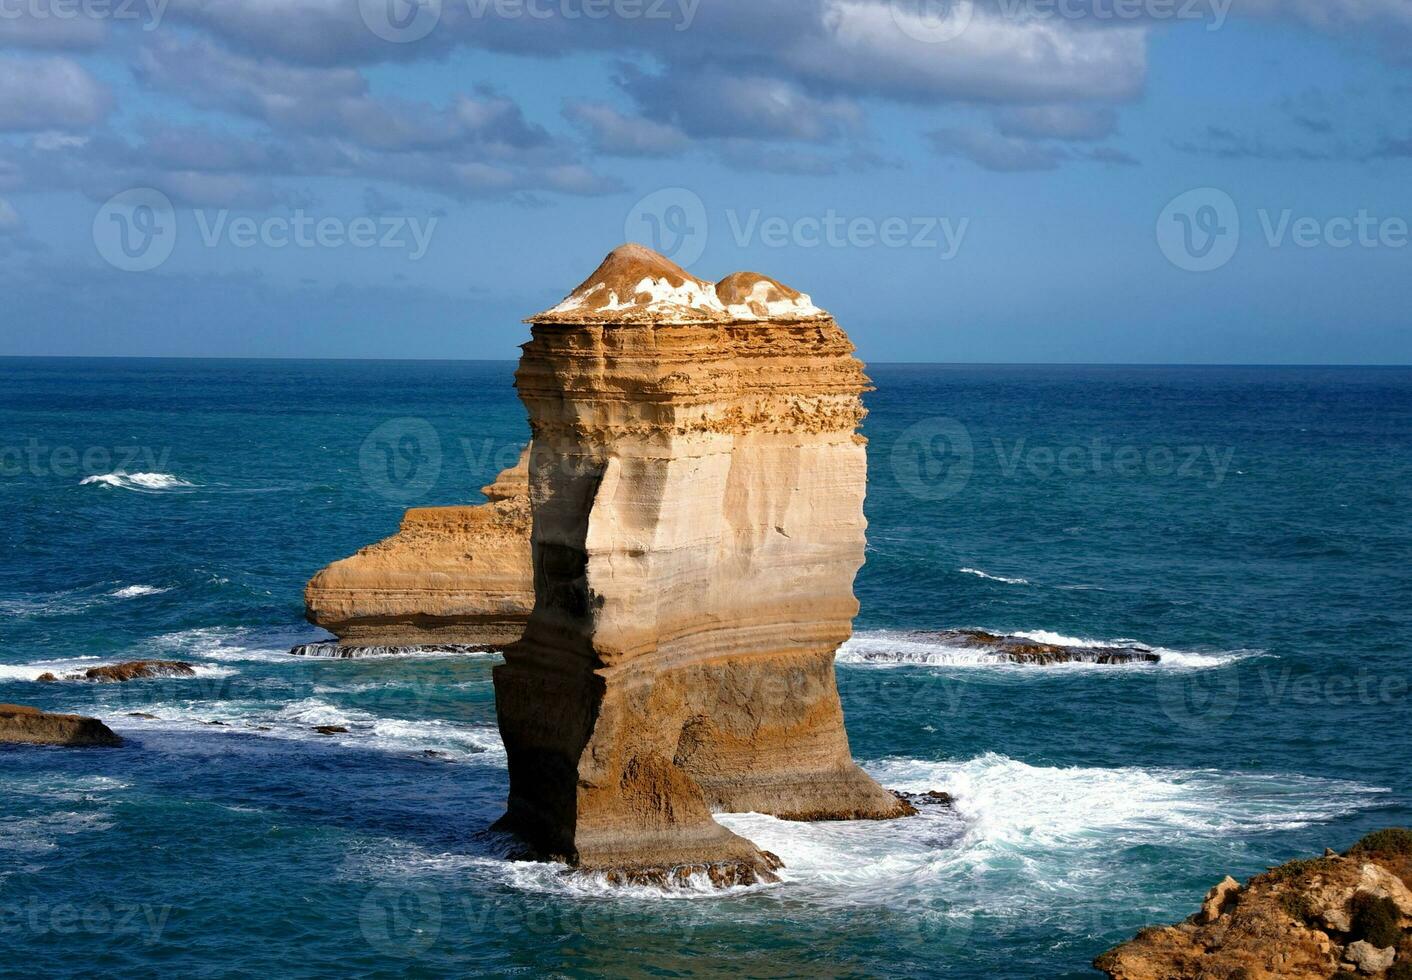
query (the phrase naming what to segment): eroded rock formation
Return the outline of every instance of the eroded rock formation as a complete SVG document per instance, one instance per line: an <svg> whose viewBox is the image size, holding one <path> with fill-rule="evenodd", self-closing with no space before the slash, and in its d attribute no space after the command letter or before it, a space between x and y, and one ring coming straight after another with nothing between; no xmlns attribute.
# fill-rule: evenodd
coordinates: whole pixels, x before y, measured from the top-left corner
<svg viewBox="0 0 1412 980"><path fill-rule="evenodd" d="M499 647L520 638L533 603L529 538L530 522L526 450L519 462L482 490L489 502L476 506L417 508L407 510L397 534L327 566L309 581L305 595L308 620L338 635L340 647ZM300 652L319 652L305 647Z"/></svg>
<svg viewBox="0 0 1412 980"><path fill-rule="evenodd" d="M1396 829L1370 834L1342 856L1330 851L1321 858L1292 862L1258 875L1243 885L1228 877L1209 891L1198 912L1177 926L1145 928L1136 938L1101 955L1094 965L1114 980L1174 980L1178 978L1242 978L1246 980L1318 980L1372 976L1406 980L1412 972L1412 831Z"/></svg>
<svg viewBox="0 0 1412 980"><path fill-rule="evenodd" d="M196 671L190 664L178 661L152 660L139 660L110 665L93 667L60 675L49 673L42 674L36 679L41 682L76 681L123 682L140 679L187 677L195 676Z"/></svg>
<svg viewBox="0 0 1412 980"><path fill-rule="evenodd" d="M85 747L118 747L123 740L97 719L68 714L49 713L30 706L0 704L0 743L12 743Z"/></svg>
<svg viewBox="0 0 1412 980"><path fill-rule="evenodd" d="M649 876L695 865L725 882L771 878L777 860L713 821L711 811L755 811L802 819L886 818L912 813L911 807L874 783L852 762L833 672L833 657L859 607L851 587L864 558L866 449L858 430L868 381L844 331L806 296L756 273L737 273L716 285L695 278L648 249L623 245L560 305L536 317L515 379L533 434L529 470L536 603L523 639L509 647L495 674L497 713L509 760L511 791L504 825L546 854L583 868Z"/></svg>

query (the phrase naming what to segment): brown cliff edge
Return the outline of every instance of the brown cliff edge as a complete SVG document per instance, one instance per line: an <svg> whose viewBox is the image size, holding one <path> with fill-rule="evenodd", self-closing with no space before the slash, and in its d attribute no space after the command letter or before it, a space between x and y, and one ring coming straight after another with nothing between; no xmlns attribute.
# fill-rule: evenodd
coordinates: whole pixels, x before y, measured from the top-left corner
<svg viewBox="0 0 1412 980"><path fill-rule="evenodd" d="M1412 980L1412 830L1397 828L1371 833L1342 856L1328 850L1322 858L1289 862L1252 878L1243 885L1228 877L1211 889L1197 913L1178 925L1143 929L1134 939L1099 956L1093 965L1114 980L1349 980L1359 977Z"/></svg>

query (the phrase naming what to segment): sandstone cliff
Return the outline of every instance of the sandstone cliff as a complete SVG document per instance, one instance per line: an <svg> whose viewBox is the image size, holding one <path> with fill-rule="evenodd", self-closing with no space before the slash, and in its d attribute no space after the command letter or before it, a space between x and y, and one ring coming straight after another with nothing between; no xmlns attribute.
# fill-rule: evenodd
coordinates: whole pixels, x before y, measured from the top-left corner
<svg viewBox="0 0 1412 980"><path fill-rule="evenodd" d="M1229 877L1211 889L1198 913L1176 926L1145 929L1134 939L1100 956L1094 965L1114 980L1181 980L1207 978L1250 980L1350 980L1361 975L1397 980L1412 980L1412 849L1412 830L1388 830L1369 835L1342 856L1329 851L1323 858L1292 862L1256 876L1243 886Z"/></svg>
<svg viewBox="0 0 1412 980"><path fill-rule="evenodd" d="M425 645L502 646L519 638L534 602L529 545L530 511L527 497L527 449L518 463L482 490L489 502L478 506L415 508L407 511L397 534L324 568L309 581L305 595L308 620L336 634L343 646L403 647Z"/></svg>
<svg viewBox="0 0 1412 980"><path fill-rule="evenodd" d="M849 635L858 606L851 585L864 559L866 448L857 431L868 381L844 331L806 296L756 273L736 273L717 285L697 279L648 249L623 245L559 306L535 317L515 381L530 416L535 606L524 637L495 670L497 713L509 760L511 791L504 825L538 850L584 868L643 874L696 865L723 882L769 878L777 861L713 821L711 810L751 810L799 819L887 818L913 810L874 783L851 760L833 669L834 651Z"/></svg>

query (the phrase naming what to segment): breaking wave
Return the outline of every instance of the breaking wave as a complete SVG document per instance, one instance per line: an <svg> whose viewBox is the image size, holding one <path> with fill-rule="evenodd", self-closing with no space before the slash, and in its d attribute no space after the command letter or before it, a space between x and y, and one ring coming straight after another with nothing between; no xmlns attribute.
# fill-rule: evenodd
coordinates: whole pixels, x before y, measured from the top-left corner
<svg viewBox="0 0 1412 980"><path fill-rule="evenodd" d="M89 476L80 481L80 485L99 485L113 488L147 492L180 491L199 488L197 485L181 479L171 474L161 473L145 473L141 472L129 474L122 470L117 470L110 473Z"/></svg>
<svg viewBox="0 0 1412 980"><path fill-rule="evenodd" d="M857 633L840 647L835 660L841 664L884 667L925 666L934 667L1002 669L1022 671L1100 668L1104 670L1205 669L1222 667L1247 658L1266 655L1261 650L1239 650L1204 652L1185 651L1145 644L1131 639L1098 640L1072 637L1044 630L1014 632L1002 635L1069 648L1074 659L1068 662L1047 664L1019 664L1007 661L990 650L962 643L943 634L911 631L874 630ZM1100 651L1114 648L1159 656L1157 663L1099 664Z"/></svg>
<svg viewBox="0 0 1412 980"><path fill-rule="evenodd" d="M986 580L1015 585L1027 585L1031 584L1027 579L1014 577L1008 577L993 575L978 569L968 567L964 567L957 570L960 573L972 575Z"/></svg>

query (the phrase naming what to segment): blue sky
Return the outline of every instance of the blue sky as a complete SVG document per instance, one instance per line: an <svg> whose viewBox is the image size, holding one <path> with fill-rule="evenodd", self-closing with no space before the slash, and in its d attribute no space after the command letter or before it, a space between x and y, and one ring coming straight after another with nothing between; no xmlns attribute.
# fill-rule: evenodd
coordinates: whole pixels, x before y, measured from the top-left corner
<svg viewBox="0 0 1412 980"><path fill-rule="evenodd" d="M753 268L803 290L836 315L871 361L1411 363L1412 5L1402 0L420 0L66 0L0 0L0 354L189 355L511 358L527 334L520 318L554 304L622 240L653 244L707 280Z"/></svg>

